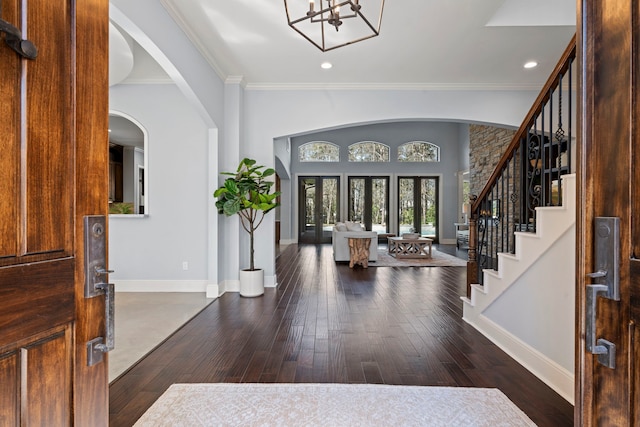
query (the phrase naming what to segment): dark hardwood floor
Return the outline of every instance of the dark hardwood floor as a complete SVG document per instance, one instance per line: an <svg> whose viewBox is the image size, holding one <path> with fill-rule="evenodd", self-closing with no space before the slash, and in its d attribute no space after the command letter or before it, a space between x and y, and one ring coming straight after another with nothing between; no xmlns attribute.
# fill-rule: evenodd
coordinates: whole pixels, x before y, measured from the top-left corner
<svg viewBox="0 0 640 427"><path fill-rule="evenodd" d="M386 268L378 267L348 269L348 265L333 263L331 245L291 245L282 251L277 261L278 288L267 288L264 297L242 298L236 293L225 293L110 385L110 426L131 426L172 383L207 382L299 382L378 383L402 385L484 387L499 388L539 426L573 426L573 407L557 394L462 320L462 303L459 297L465 293L465 267Z"/></svg>

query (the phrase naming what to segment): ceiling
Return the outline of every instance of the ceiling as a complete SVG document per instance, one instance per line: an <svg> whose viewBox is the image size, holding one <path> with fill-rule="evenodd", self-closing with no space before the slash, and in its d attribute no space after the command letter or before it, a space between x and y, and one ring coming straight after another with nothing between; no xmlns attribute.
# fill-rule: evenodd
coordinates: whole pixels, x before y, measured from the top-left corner
<svg viewBox="0 0 640 427"><path fill-rule="evenodd" d="M556 64L575 31L576 13L574 0L385 0L380 36L323 53L288 26L283 0L159 0L223 80L241 77L246 88L290 88L439 89L464 89L479 90L540 89ZM111 37L111 64L112 84L171 80L158 64L125 33ZM533 60L539 63L534 69L523 69L524 63ZM321 69L320 64L327 61L334 65L330 70ZM365 16L368 0L360 0ZM289 0L308 4L308 0Z"/></svg>
<svg viewBox="0 0 640 427"><path fill-rule="evenodd" d="M574 0L385 0L380 36L329 52L323 53L287 25L283 0L242 0L222 1L200 0L160 0L165 7L222 78L242 76L247 87L306 87L311 86L342 87L473 88L539 88L549 75L575 31L576 14ZM529 70L523 69L523 64L530 60L536 60L540 66ZM328 61L334 65L330 70L320 69L320 63ZM362 10L366 14L367 0L361 0ZM288 0L305 3L309 0Z"/></svg>

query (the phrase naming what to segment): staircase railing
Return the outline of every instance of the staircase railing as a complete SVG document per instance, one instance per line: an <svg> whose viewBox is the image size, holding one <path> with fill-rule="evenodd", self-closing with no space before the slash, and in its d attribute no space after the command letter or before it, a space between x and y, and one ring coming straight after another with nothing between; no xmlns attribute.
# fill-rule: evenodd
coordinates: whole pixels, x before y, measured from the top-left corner
<svg viewBox="0 0 640 427"><path fill-rule="evenodd" d="M549 206L558 206L562 204L562 175L572 172L573 135L575 127L575 112L573 108L575 101L574 79L576 74L574 61L576 56L576 40L574 36L500 160L485 186L478 196L471 196L471 208L469 222L469 244L467 276L467 295L470 296L470 284L483 284L483 269L498 269L497 253L515 253L515 231L536 232L536 207Z"/></svg>

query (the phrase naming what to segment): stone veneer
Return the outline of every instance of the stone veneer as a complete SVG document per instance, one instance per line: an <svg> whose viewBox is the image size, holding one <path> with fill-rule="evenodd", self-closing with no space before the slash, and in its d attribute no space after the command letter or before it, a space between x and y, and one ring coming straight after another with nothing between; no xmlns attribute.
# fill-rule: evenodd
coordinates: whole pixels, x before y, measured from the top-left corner
<svg viewBox="0 0 640 427"><path fill-rule="evenodd" d="M469 126L469 134L470 144L469 148L470 164L470 194L478 196L491 175L500 159L516 132L516 130L483 125L473 124Z"/></svg>

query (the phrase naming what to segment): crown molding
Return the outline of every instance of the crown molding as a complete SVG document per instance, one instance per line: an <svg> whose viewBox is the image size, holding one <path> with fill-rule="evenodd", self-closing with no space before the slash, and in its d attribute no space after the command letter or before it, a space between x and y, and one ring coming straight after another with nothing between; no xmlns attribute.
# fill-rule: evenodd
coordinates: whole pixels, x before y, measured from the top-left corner
<svg viewBox="0 0 640 427"><path fill-rule="evenodd" d="M196 34L191 28L183 17L174 6L171 0L160 0L161 5L166 9L168 13L174 20L192 43L213 69L218 76L222 81L226 80L227 76L215 58L210 55L204 45Z"/></svg>
<svg viewBox="0 0 640 427"><path fill-rule="evenodd" d="M364 83L360 84L356 83L335 84L309 83L246 83L246 90L276 91L277 90L359 90L412 91L524 91L539 91L543 85L527 84L503 84L481 83L477 84L459 83Z"/></svg>
<svg viewBox="0 0 640 427"><path fill-rule="evenodd" d="M244 76L240 75L229 75L224 81L225 84L235 84L240 85L244 87L246 87L246 83L244 80Z"/></svg>

